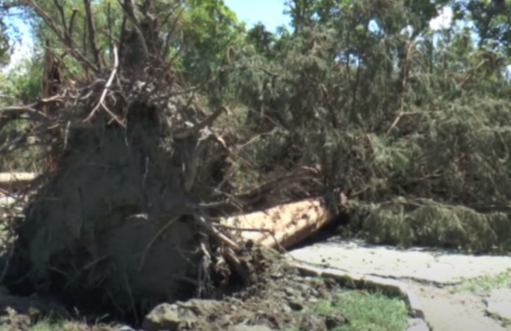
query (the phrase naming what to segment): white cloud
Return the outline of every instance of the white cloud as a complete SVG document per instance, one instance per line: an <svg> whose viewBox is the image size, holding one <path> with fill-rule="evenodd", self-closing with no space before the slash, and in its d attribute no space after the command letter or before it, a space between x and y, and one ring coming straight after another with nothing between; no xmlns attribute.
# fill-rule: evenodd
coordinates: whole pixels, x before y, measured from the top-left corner
<svg viewBox="0 0 511 331"><path fill-rule="evenodd" d="M439 15L430 21L430 28L435 31L448 28L451 24L452 23L453 13L452 8L448 7L443 7L440 11Z"/></svg>

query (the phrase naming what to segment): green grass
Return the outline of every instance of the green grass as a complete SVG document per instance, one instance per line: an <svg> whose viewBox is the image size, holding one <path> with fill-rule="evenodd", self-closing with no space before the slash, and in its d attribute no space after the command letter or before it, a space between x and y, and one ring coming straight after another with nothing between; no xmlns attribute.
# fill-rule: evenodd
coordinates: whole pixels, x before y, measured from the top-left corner
<svg viewBox="0 0 511 331"><path fill-rule="evenodd" d="M334 331L394 331L405 330L408 322L409 314L408 309L404 301L396 298L390 298L380 293L370 294L359 291L344 291L339 294L339 302L338 306L332 306L332 309L341 309L344 315L351 323L339 327Z"/></svg>
<svg viewBox="0 0 511 331"><path fill-rule="evenodd" d="M310 314L317 314L323 316L328 316L333 315L338 312L348 319L349 323L336 327L331 331L399 331L404 330L408 324L409 312L405 302L399 299L391 298L379 293L371 294L361 291L340 291L337 295L338 300L333 301L319 301L312 309L304 312ZM308 331L306 330L285 330L288 331Z"/></svg>
<svg viewBox="0 0 511 331"><path fill-rule="evenodd" d="M487 276L475 279L467 280L456 286L452 290L452 292L472 292L485 293L489 292L493 289L502 288L507 288L511 287L511 269L500 274L493 276Z"/></svg>

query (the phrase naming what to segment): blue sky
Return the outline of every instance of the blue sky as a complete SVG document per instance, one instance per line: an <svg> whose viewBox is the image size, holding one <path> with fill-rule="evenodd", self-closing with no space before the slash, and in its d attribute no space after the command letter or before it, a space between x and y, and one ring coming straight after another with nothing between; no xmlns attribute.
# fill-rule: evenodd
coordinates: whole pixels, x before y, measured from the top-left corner
<svg viewBox="0 0 511 331"><path fill-rule="evenodd" d="M262 22L268 30L275 31L278 26L288 24L290 21L289 17L282 12L285 10L284 0L224 0L225 4L235 12L240 20L247 22L249 26Z"/></svg>

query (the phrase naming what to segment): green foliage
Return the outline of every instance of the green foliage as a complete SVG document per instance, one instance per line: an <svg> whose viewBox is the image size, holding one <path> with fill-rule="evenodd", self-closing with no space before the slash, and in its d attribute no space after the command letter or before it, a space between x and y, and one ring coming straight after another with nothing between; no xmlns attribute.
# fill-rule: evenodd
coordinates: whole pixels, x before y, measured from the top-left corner
<svg viewBox="0 0 511 331"><path fill-rule="evenodd" d="M350 193L350 199L359 201L355 215L361 232L372 241L404 244L443 245L480 251L509 248L509 223L511 192L507 181L511 176L511 111L510 82L507 67L511 42L508 24L511 11L506 1L458 1L454 0L418 1L288 0L287 10L292 20L293 32L283 27L273 34L260 24L246 31L233 12L220 0L186 0L180 8L174 0L154 1L160 19L173 14L162 30L162 37L169 37L174 69L185 84L202 87L200 98L208 105L229 104L235 113L218 123L238 144L231 156L231 178L237 191L247 190L259 183L305 166L321 168L322 178L314 184L286 192L288 199L304 196L303 191L311 195L327 194L337 188ZM98 44L107 65L109 57L109 30L118 31L123 17L116 0L93 1ZM73 39L91 59L90 45L84 35L83 0L62 1L66 20L78 9ZM39 75L36 57L28 78L13 78L10 95L22 100L31 100L38 90L35 78ZM429 23L445 5L452 6L454 20L450 27L436 32L430 30ZM33 17L38 45L42 46L45 39L54 37L40 19ZM53 2L44 2L45 8L55 22L62 22ZM82 75L76 63L66 63L68 76ZM395 202L401 197L414 203ZM472 37L474 31L480 35L475 43Z"/></svg>
<svg viewBox="0 0 511 331"><path fill-rule="evenodd" d="M240 42L240 31L243 27L238 24L236 15L229 8L225 6L222 0L188 0L185 6L186 10L183 14L181 34L183 38L178 41L182 44L177 47L184 48L184 52L181 58L183 69L186 72L189 79L196 82L204 80L199 78L204 76L208 77L210 73L215 72L224 61L226 56L226 52L232 45Z"/></svg>
<svg viewBox="0 0 511 331"><path fill-rule="evenodd" d="M324 185L307 187L309 194L324 194L337 187L375 208L360 224L364 234L373 241L404 244L441 245L479 251L510 249L509 206L511 195L507 183L510 176L511 116L510 83L506 73L507 60L500 51L483 47L473 42L468 28L456 26L436 33L429 30L427 23L445 2L439 1L431 5L425 2L391 1L341 2L340 7L328 1L289 1L295 29L293 34L272 35L257 25L247 36L248 46L234 50L231 59L236 67L228 72L233 95L248 111L241 136L248 140L255 136L261 138L245 148L242 157L235 160L239 170L260 181L301 166L321 166ZM420 207L390 208L388 203L401 195L409 200L432 201ZM404 30L410 23L413 28L410 34Z"/></svg>
<svg viewBox="0 0 511 331"><path fill-rule="evenodd" d="M351 225L355 230L361 231L363 235L373 243L398 245L406 247L413 244L417 245L437 247L444 247L469 251L473 253L482 253L491 251L498 252L509 251L511 247L511 218L509 213L503 212L481 213L465 206L441 204L430 200L421 199L409 200L403 198L381 203L369 203L351 202L348 208L353 221Z"/></svg>
<svg viewBox="0 0 511 331"><path fill-rule="evenodd" d="M4 104L10 104L21 103L25 104L35 102L40 97L41 89L41 80L43 69L42 57L35 57L31 59L26 59L11 69L8 73L0 75L0 87L5 94Z"/></svg>
<svg viewBox="0 0 511 331"><path fill-rule="evenodd" d="M9 38L7 34L7 29L5 24L0 19L0 68L8 63L10 59L10 49Z"/></svg>

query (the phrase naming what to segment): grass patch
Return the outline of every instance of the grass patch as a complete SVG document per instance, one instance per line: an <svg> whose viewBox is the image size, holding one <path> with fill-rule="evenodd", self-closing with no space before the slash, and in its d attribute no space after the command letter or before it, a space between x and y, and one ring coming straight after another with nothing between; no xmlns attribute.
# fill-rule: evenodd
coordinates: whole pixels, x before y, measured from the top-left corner
<svg viewBox="0 0 511 331"><path fill-rule="evenodd" d="M511 287L511 270L508 270L500 274L492 276L487 276L475 279L467 280L456 286L452 290L452 292L472 292L485 293L489 292L493 289L502 288L507 288Z"/></svg>
<svg viewBox="0 0 511 331"><path fill-rule="evenodd" d="M369 294L368 292L353 290L345 290L339 292L336 296L335 300L318 302L312 309L304 312L310 314L316 314L322 316L331 316L339 313L348 319L349 323L336 327L331 331L394 331L405 330L408 324L409 312L407 307L404 301L396 298L390 298L380 293ZM305 330L286 330L289 331L307 331Z"/></svg>
<svg viewBox="0 0 511 331"><path fill-rule="evenodd" d="M390 298L380 293L370 294L360 291L344 291L339 294L339 305L332 308L341 309L350 322L348 325L343 325L334 331L390 331L405 330L408 322L409 312L407 307L404 301L396 298Z"/></svg>

